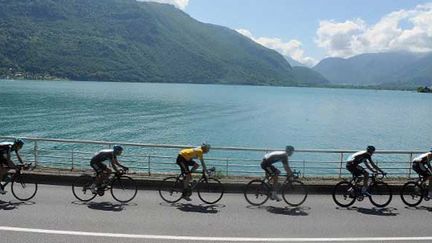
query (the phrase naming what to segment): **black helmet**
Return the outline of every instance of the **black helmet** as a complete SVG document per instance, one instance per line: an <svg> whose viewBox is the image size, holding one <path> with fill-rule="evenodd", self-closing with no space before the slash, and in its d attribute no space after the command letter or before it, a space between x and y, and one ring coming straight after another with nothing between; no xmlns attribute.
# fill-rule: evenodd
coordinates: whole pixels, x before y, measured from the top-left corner
<svg viewBox="0 0 432 243"><path fill-rule="evenodd" d="M14 142L14 146L17 148L22 148L23 144L24 146L24 141L22 139L18 138L16 138Z"/></svg>
<svg viewBox="0 0 432 243"><path fill-rule="evenodd" d="M113 148L114 154L116 155L120 155L122 153L123 149L122 147L118 145L114 145Z"/></svg>
<svg viewBox="0 0 432 243"><path fill-rule="evenodd" d="M370 146L367 147L367 152L371 153L375 152L376 148L375 150L375 147L370 145Z"/></svg>
<svg viewBox="0 0 432 243"><path fill-rule="evenodd" d="M292 155L295 150L296 149L292 146L288 145L287 147L286 145L285 151L288 153L286 154Z"/></svg>

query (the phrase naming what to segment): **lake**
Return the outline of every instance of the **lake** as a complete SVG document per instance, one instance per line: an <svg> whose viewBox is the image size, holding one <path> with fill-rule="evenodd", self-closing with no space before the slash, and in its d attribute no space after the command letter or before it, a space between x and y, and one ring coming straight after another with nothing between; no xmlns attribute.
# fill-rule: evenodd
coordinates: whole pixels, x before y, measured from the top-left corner
<svg viewBox="0 0 432 243"><path fill-rule="evenodd" d="M22 81L0 80L1 136L11 136L98 140L164 144L199 144L204 141L216 146L267 147L283 147L289 143L300 149L363 149L368 143L385 150L426 150L432 146L431 136L432 132L432 95L403 91L278 87L176 84L93 82L59 81Z"/></svg>

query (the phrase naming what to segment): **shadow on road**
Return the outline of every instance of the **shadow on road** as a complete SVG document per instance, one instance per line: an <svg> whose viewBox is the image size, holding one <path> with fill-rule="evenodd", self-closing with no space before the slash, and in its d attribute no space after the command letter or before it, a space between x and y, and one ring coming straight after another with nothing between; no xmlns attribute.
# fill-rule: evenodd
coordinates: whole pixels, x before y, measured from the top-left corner
<svg viewBox="0 0 432 243"><path fill-rule="evenodd" d="M205 213L210 214L214 214L218 213L220 208L224 208L226 206L222 204L212 204L214 205L202 204L196 205L188 203L175 203L171 204L165 203L160 203L161 206L165 206L176 207L178 210L186 212Z"/></svg>
<svg viewBox="0 0 432 243"><path fill-rule="evenodd" d="M72 204L79 205L84 205L88 207L89 209L105 211L118 212L122 211L124 210L126 206L136 206L136 204L126 204L116 203L114 204L110 202L72 202Z"/></svg>
<svg viewBox="0 0 432 243"><path fill-rule="evenodd" d="M295 216L306 216L310 215L305 211L311 209L307 207L292 207L294 208L286 207L277 207L269 206L265 208L267 209L266 210L271 213L284 215Z"/></svg>
<svg viewBox="0 0 432 243"><path fill-rule="evenodd" d="M276 214L292 216L306 216L310 215L306 212L310 210L310 207L284 207L264 206L252 206L250 205L246 208L252 209L265 210L271 213Z"/></svg>
<svg viewBox="0 0 432 243"><path fill-rule="evenodd" d="M414 207L410 207L406 206L405 208L411 210L422 210L430 212L432 212L432 207L420 206Z"/></svg>
<svg viewBox="0 0 432 243"><path fill-rule="evenodd" d="M14 202L8 201L10 202L8 202L0 200L0 210L11 210L18 209L20 206L33 205L36 203L31 201L25 202L20 202L22 201Z"/></svg>
<svg viewBox="0 0 432 243"><path fill-rule="evenodd" d="M397 210L398 209L390 207L386 208L374 208L376 207L371 208L353 207L345 208L341 208L337 207L336 209L341 210L356 211L363 214L379 216L396 216L400 214L396 212Z"/></svg>

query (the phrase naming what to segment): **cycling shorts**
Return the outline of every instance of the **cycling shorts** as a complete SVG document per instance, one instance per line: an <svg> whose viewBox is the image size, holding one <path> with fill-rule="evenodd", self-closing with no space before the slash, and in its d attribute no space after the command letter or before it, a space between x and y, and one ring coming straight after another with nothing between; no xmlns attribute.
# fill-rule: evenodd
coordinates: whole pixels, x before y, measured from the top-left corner
<svg viewBox="0 0 432 243"><path fill-rule="evenodd" d="M184 158L184 157L179 154L176 161L176 164L180 166L181 172L184 174L190 174L190 171L189 166L195 166L193 165L198 164L193 160L189 160L189 161Z"/></svg>
<svg viewBox="0 0 432 243"><path fill-rule="evenodd" d="M418 162L414 162L412 166L413 170L419 174L419 175L423 177L427 177L432 176L432 175L428 168L425 167L424 164Z"/></svg>
<svg viewBox="0 0 432 243"><path fill-rule="evenodd" d="M347 163L346 168L347 170L351 172L353 176L357 177L362 176L368 176L368 172L362 167L360 165L356 165L352 163Z"/></svg>
<svg viewBox="0 0 432 243"><path fill-rule="evenodd" d="M104 171L108 168L104 163L96 161L91 161L90 163L91 167L95 170L97 174L99 174Z"/></svg>
<svg viewBox="0 0 432 243"><path fill-rule="evenodd" d="M274 166L273 165L268 163L264 160L263 160L261 164L261 168L265 171L267 175L272 176L276 175L280 175L280 173L281 173L279 169L278 169Z"/></svg>

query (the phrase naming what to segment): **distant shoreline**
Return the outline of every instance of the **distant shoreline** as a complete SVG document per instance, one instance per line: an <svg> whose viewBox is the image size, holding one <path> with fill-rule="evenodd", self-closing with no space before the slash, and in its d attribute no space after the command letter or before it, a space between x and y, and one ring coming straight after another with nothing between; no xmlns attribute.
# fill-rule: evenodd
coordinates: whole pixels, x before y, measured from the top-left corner
<svg viewBox="0 0 432 243"><path fill-rule="evenodd" d="M123 81L89 80L75 80L55 78L51 79L8 79L0 78L0 80L9 81L52 81L54 82L59 81L82 82L99 82L122 83L133 83L168 84L186 84L209 85L231 85L246 86L269 87L284 87L313 88L336 89L349 89L372 90L405 91L416 91L418 87L398 87L376 86L369 86L371 85L366 86L346 85L335 84L319 85L290 85L286 86L274 85L247 84L237 83L209 83L201 82L203 83L196 82L198 83L184 82L154 82L132 81Z"/></svg>

